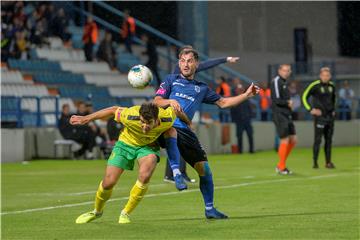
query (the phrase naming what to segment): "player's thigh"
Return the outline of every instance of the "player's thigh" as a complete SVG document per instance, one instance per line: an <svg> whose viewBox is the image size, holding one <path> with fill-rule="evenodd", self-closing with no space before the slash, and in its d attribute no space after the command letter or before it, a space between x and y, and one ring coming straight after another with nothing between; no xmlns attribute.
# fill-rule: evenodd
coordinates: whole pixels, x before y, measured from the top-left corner
<svg viewBox="0 0 360 240"><path fill-rule="evenodd" d="M139 171L138 178L140 182L144 183L148 183L156 167L158 160L158 156L154 154L150 154L146 156L144 156L138 159L139 167Z"/></svg>
<svg viewBox="0 0 360 240"><path fill-rule="evenodd" d="M160 160L160 148L156 145L154 146L145 146L138 149L136 153L136 158L138 159L139 167L139 180L144 183L147 183L150 179L154 170L155 170L157 164Z"/></svg>
<svg viewBox="0 0 360 240"><path fill-rule="evenodd" d="M117 167L109 165L106 167L105 174L105 175L103 179L103 183L102 184L104 189L108 189L113 187L117 182L119 178L124 171L124 169Z"/></svg>
<svg viewBox="0 0 360 240"><path fill-rule="evenodd" d="M177 140L179 151L184 160L188 163L193 167L198 162L207 161L207 156L205 151L204 150L197 137L191 130L185 129L176 129L177 131L178 140Z"/></svg>

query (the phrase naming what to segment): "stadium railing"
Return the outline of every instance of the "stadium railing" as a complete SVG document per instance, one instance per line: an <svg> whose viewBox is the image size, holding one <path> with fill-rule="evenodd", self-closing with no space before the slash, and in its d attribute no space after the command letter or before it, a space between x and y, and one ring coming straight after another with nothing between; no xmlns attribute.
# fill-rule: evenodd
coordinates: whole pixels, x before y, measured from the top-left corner
<svg viewBox="0 0 360 240"><path fill-rule="evenodd" d="M159 56L160 56L166 59L168 63L167 70L170 73L174 64L177 62L177 58L171 54L171 47L175 46L179 48L186 44L171 37L163 33L139 20L135 18L136 25L143 30L164 41L166 46L166 54L158 49ZM109 30L116 32L117 34L121 32L121 29L106 21L85 10L75 6L73 4L69 4L68 6L78 12L86 16L91 16L97 22ZM217 67L224 73L229 76L233 77L237 77L248 83L258 82L224 65L221 65ZM124 13L121 11L102 1L95 1L92 3L122 18L124 17ZM206 81L213 81L215 78L214 71L209 71L203 74L203 79ZM146 45L137 37L134 38L135 43L142 45ZM200 59L205 60L209 58L206 54L200 53Z"/></svg>

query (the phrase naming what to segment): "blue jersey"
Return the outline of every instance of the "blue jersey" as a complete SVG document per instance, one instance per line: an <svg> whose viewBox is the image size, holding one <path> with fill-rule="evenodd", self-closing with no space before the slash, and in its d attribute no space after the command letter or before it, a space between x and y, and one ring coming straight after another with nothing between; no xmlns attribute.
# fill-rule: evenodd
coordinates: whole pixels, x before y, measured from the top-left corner
<svg viewBox="0 0 360 240"><path fill-rule="evenodd" d="M208 85L202 82L194 80L188 80L184 78L179 74L169 74L156 93L156 96L160 96L166 99L174 99L179 103L183 110L191 121L196 111L200 110L201 103L213 104L221 98L217 93L208 87ZM188 126L183 122L177 118L173 126L181 128L187 128Z"/></svg>

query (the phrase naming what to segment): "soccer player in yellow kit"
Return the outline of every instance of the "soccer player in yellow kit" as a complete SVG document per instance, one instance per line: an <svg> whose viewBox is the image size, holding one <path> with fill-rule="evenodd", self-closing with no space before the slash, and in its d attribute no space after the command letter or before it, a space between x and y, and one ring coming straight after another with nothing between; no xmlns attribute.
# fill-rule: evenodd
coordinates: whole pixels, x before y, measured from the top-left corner
<svg viewBox="0 0 360 240"><path fill-rule="evenodd" d="M148 188L148 184L159 159L160 149L156 142L157 138L164 132L165 137L176 137L176 131L172 126L177 116L190 124L190 122L182 111L177 111L170 107L165 109L159 108L152 103L145 103L140 106L136 106L128 108L119 107L115 106L101 110L89 115L83 116L72 115L70 123L74 125L82 125L94 120L107 118L114 116L115 121L120 122L124 125L124 129L120 134L119 138L108 160L105 175L103 179L100 183L95 198L95 209L79 216L76 220L77 224L87 223L102 216L103 210L105 203L110 197L114 186L124 170L133 170L135 160L138 160L139 166L138 178L135 184L131 190L129 200L121 212L119 219L119 223L130 223L129 214L134 210L145 194Z"/></svg>

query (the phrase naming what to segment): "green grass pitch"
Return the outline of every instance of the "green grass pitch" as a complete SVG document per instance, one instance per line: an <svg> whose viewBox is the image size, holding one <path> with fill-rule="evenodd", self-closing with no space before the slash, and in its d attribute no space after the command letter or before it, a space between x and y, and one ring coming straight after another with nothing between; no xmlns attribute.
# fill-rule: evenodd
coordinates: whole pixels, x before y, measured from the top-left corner
<svg viewBox="0 0 360 240"><path fill-rule="evenodd" d="M202 199L198 187L198 183L190 184L190 190L178 193L172 184L163 182L164 162L163 158L154 174L148 194L131 216L132 223L127 225L118 225L119 213L126 201L130 189L135 182L137 171L127 172L121 177L113 193L112 200L107 203L103 217L88 224L76 225L74 220L82 213L93 209L94 193L103 175L106 161L102 160L90 161L50 161L32 161L27 164L2 164L2 192L1 239L171 239L355 239L359 239L359 147L339 147L333 149L333 159L337 168L333 170L324 169L323 152L319 161L321 169L315 170L311 168L311 149L295 149L288 160L288 166L296 173L292 176L277 176L274 170L278 158L274 151L260 152L253 155L216 155L208 156L214 177L215 187L215 207L229 215L229 220L210 221L205 219ZM189 176L197 176L194 171L188 167Z"/></svg>

